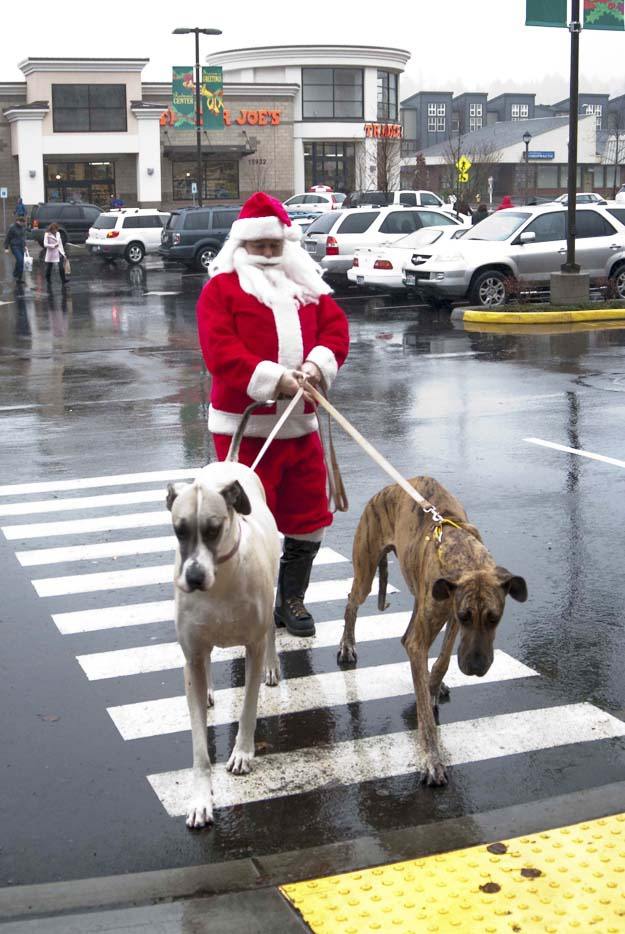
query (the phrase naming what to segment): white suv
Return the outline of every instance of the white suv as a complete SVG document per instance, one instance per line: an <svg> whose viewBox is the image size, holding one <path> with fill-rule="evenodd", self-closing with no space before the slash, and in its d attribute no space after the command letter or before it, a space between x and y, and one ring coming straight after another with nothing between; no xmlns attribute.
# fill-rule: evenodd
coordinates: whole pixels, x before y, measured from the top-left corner
<svg viewBox="0 0 625 934"><path fill-rule="evenodd" d="M101 213L89 231L86 246L91 253L110 260L120 257L124 258L129 264L134 265L142 261L145 254L158 252L161 244L161 234L170 215L155 209L123 208Z"/></svg>

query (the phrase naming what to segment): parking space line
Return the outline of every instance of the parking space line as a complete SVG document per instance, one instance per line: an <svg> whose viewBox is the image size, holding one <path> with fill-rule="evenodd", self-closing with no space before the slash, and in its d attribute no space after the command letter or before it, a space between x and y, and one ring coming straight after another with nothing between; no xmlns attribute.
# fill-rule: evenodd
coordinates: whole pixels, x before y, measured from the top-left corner
<svg viewBox="0 0 625 934"><path fill-rule="evenodd" d="M625 461L607 456L591 452L581 449L577 449L556 443L537 438L528 437L523 439L526 442L582 457L619 467L625 468Z"/></svg>

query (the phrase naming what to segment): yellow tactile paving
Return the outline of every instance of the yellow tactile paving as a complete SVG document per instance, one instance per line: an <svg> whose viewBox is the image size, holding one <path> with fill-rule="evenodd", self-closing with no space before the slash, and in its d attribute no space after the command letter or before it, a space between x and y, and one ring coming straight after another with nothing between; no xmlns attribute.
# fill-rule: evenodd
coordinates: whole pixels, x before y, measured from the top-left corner
<svg viewBox="0 0 625 934"><path fill-rule="evenodd" d="M510 932L570 934L623 934L625 930L625 814L618 815L509 840L347 874L286 885L281 890L301 914L315 934L412 934L457 932L483 934Z"/></svg>

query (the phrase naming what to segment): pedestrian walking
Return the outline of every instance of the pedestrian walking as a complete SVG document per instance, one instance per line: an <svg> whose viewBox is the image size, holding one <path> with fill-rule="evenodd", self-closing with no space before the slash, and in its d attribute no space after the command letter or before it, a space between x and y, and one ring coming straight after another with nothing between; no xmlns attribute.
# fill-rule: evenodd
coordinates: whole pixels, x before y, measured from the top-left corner
<svg viewBox="0 0 625 934"><path fill-rule="evenodd" d="M456 213L461 215L467 218L471 218L473 213L467 201L463 200L457 204L456 209Z"/></svg>
<svg viewBox="0 0 625 934"><path fill-rule="evenodd" d="M65 262L66 258L62 240L57 223L51 223L47 229L44 235L43 245L46 250L45 256L46 272L46 281L48 286L51 287L51 279L53 267L57 266L62 284L66 285Z"/></svg>
<svg viewBox="0 0 625 934"><path fill-rule="evenodd" d="M484 219L489 216L488 206L484 203L480 203L477 208L472 217L472 225L474 226Z"/></svg>
<svg viewBox="0 0 625 934"><path fill-rule="evenodd" d="M506 209L514 207L511 197L505 194L496 209L497 211Z"/></svg>
<svg viewBox="0 0 625 934"><path fill-rule="evenodd" d="M20 195L17 202L14 213L15 217L20 217L25 219L27 212L26 207L23 202L23 201Z"/></svg>
<svg viewBox="0 0 625 934"><path fill-rule="evenodd" d="M5 237L4 246L5 252L13 254L15 261L13 276L17 283L23 282L24 263L24 259L26 247L26 234L25 221L23 216L16 216L14 223L9 227Z"/></svg>
<svg viewBox="0 0 625 934"><path fill-rule="evenodd" d="M279 202L261 191L247 201L233 225L228 239L209 268L211 278L201 293L197 306L199 337L203 355L212 380L208 425L213 437L218 459L223 460L246 407L255 401L265 402L295 395L304 376L314 385L329 389L349 350L348 322L344 312L332 298L316 264L299 244L300 234ZM333 523L326 490L327 474L314 405L303 397L258 464L257 473L263 484L269 507L284 538L274 613L275 622L297 637L315 634L314 620L304 604L312 566L326 527ZM240 449L239 461L250 466L288 403L280 400L251 414Z"/></svg>

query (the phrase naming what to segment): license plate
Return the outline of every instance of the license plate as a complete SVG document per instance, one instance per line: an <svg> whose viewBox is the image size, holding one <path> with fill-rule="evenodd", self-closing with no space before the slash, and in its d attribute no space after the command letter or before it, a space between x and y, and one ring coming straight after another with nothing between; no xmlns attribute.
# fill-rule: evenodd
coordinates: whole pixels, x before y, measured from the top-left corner
<svg viewBox="0 0 625 934"><path fill-rule="evenodd" d="M409 286L414 286L416 283L416 279L415 275L411 274L406 274L405 279L406 285Z"/></svg>
<svg viewBox="0 0 625 934"><path fill-rule="evenodd" d="M312 242L305 242L305 248L307 252L311 253L315 253L316 251L316 243Z"/></svg>

